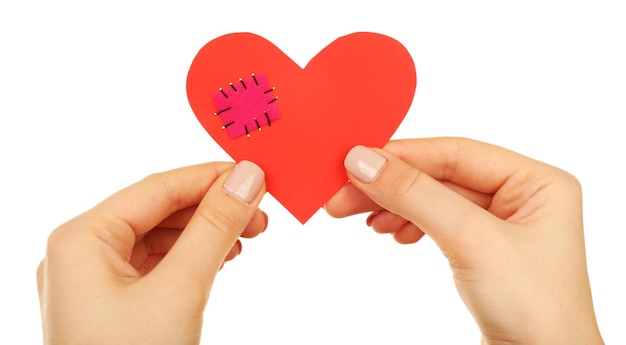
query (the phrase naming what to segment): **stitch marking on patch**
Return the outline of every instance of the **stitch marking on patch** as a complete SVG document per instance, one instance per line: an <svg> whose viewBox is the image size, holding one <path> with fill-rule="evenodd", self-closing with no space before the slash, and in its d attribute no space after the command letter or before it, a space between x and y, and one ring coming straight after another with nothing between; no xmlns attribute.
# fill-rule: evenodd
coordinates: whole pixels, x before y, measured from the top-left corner
<svg viewBox="0 0 626 345"><path fill-rule="evenodd" d="M252 73L250 77L246 79L241 78L235 83L229 83L227 87L220 88L212 95L217 111L212 115L220 117L223 123L222 127L232 138L236 138L245 135L250 138L252 131L261 131L262 127L267 126L272 126L273 122L280 118L276 102L279 98L273 95L274 87L270 87L265 75Z"/></svg>

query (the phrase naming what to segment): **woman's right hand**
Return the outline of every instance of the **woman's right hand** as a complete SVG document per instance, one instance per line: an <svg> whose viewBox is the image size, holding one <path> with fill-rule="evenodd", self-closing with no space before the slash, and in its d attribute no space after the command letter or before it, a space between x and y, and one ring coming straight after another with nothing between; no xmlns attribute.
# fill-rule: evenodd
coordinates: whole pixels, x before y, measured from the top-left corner
<svg viewBox="0 0 626 345"><path fill-rule="evenodd" d="M378 232L391 233L399 243L414 243L426 234L434 240L449 261L458 292L480 328L484 344L603 344L595 318L586 264L583 230L581 186L575 177L559 169L496 146L461 138L437 138L392 141L382 150L357 146L347 155L345 163L351 183L338 192L326 205L327 212L336 218L364 212L372 212L367 222Z"/></svg>
<svg viewBox="0 0 626 345"><path fill-rule="evenodd" d="M190 166L152 175L116 193L91 209L55 229L49 237L46 255L38 269L37 276L45 344L199 344L205 307L216 275L224 263L236 257L241 251L240 237L255 237L267 227L267 215L257 207L265 193L264 171L252 162L242 161L237 164L218 162Z"/></svg>

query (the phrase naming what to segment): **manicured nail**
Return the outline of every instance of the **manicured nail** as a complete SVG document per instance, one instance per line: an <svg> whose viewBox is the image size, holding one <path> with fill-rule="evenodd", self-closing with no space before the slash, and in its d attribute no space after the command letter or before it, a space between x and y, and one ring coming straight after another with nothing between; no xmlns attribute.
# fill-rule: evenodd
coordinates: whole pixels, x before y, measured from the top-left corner
<svg viewBox="0 0 626 345"><path fill-rule="evenodd" d="M352 148L345 158L344 165L346 169L360 181L366 183L371 183L376 179L387 161L384 157L372 150L364 146L359 145Z"/></svg>
<svg viewBox="0 0 626 345"><path fill-rule="evenodd" d="M223 186L224 190L231 196L243 203L246 204L250 203L257 195L261 187L265 177L263 170L255 164L245 160L238 163L227 178Z"/></svg>

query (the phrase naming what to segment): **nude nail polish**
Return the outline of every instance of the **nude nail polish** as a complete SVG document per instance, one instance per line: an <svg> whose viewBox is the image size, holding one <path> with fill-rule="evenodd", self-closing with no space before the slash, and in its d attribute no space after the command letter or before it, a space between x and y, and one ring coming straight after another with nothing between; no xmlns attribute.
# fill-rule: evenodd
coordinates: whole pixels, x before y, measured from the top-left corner
<svg viewBox="0 0 626 345"><path fill-rule="evenodd" d="M243 160L236 165L224 183L223 187L227 194L245 204L250 203L258 193L262 185L265 176L263 170L258 166L252 162Z"/></svg>
<svg viewBox="0 0 626 345"><path fill-rule="evenodd" d="M355 177L362 182L367 183L373 182L378 176L387 161L386 158L374 151L364 146L359 145L352 148L345 158L344 165L347 170Z"/></svg>

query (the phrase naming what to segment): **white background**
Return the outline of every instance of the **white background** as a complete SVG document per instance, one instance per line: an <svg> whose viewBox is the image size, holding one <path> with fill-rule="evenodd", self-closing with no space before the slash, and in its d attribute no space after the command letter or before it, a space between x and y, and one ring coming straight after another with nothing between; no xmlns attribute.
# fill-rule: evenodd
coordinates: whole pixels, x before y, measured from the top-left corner
<svg viewBox="0 0 626 345"><path fill-rule="evenodd" d="M186 103L185 79L189 65L198 50L211 39L228 32L249 31L267 37L302 66L334 38L356 31L372 31L390 35L403 43L413 56L418 74L418 86L413 105L394 137L465 136L501 145L568 170L581 180L584 190L587 255L598 320L607 344L626 344L624 276L626 228L624 218L626 187L624 179L626 68L626 12L619 1L319 1L224 1L198 2L155 2L3 1L0 7L0 143L1 157L0 344L38 344L41 338L35 271L50 231L115 191L151 173L200 162L229 159L202 128ZM343 344L374 343L397 344L478 344L480 335L454 288L446 261L429 238L410 246L397 245L389 236L377 235L365 226L365 215L337 221L320 211L303 227L268 194L261 205L270 214L270 228L257 239L244 241L244 253L220 272L207 308L202 344Z"/></svg>

